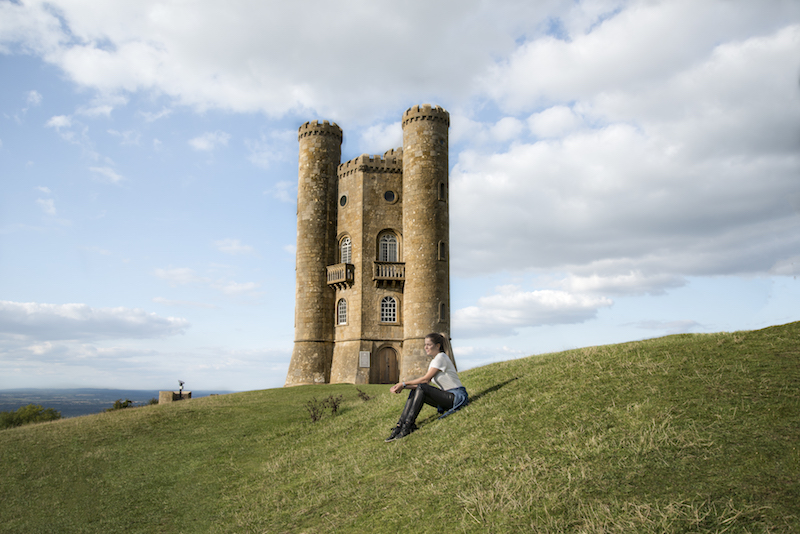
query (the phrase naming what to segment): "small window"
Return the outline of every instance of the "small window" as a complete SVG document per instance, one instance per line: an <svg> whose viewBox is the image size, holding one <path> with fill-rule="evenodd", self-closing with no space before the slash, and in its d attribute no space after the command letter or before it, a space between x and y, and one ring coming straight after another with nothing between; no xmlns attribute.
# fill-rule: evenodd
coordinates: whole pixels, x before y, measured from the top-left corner
<svg viewBox="0 0 800 534"><path fill-rule="evenodd" d="M343 207L347 204L347 200L348 200L346 195L342 195L339 202L341 207Z"/></svg>
<svg viewBox="0 0 800 534"><path fill-rule="evenodd" d="M380 322L397 322L397 304L396 300L392 297L384 297L381 302L381 309Z"/></svg>
<svg viewBox="0 0 800 534"><path fill-rule="evenodd" d="M395 235L391 234L385 234L380 237L379 257L379 261L388 262L398 262L397 245L397 239Z"/></svg>
<svg viewBox="0 0 800 534"><path fill-rule="evenodd" d="M446 187L444 182L439 183L439 194L438 199L442 201L446 201Z"/></svg>
<svg viewBox="0 0 800 534"><path fill-rule="evenodd" d="M387 202L392 203L397 199L395 192L391 191L386 191L384 194L384 198Z"/></svg>
<svg viewBox="0 0 800 534"><path fill-rule="evenodd" d="M438 259L441 260L446 260L446 245L444 241L439 241L438 248Z"/></svg>
<svg viewBox="0 0 800 534"><path fill-rule="evenodd" d="M337 325L343 325L347 323L347 303L345 299L339 299L337 306Z"/></svg>
<svg viewBox="0 0 800 534"><path fill-rule="evenodd" d="M347 236L342 239L340 249L340 263L352 263L352 252L351 239Z"/></svg>
<svg viewBox="0 0 800 534"><path fill-rule="evenodd" d="M446 310L445 305L444 303L440 303L439 306L439 322L446 322L446 316L445 314Z"/></svg>

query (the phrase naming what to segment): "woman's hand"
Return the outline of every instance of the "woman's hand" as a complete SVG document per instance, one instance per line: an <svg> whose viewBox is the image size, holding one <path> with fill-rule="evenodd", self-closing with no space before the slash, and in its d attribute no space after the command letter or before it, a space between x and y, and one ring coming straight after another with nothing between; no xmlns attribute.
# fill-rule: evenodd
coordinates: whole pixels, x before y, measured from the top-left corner
<svg viewBox="0 0 800 534"><path fill-rule="evenodd" d="M405 384L403 383L397 383L390 388L390 392L397 394L399 394L404 388Z"/></svg>

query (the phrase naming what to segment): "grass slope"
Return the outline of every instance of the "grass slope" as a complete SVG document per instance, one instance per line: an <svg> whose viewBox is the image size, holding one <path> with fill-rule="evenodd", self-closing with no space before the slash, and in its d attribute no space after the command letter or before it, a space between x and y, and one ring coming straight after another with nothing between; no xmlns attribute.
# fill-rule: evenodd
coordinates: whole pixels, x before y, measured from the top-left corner
<svg viewBox="0 0 800 534"><path fill-rule="evenodd" d="M383 443L406 397L387 394L387 386L360 386L376 398L363 402L352 385L328 385L248 392L113 412L0 431L0 532L389 532L412 529L416 532L800 532L800 322L753 332L673 336L647 341L588 348L495 364L461 373L474 399L472 405L440 422L429 407L422 411L419 431L402 441ZM303 404L330 395L345 397L339 413L312 424Z"/></svg>

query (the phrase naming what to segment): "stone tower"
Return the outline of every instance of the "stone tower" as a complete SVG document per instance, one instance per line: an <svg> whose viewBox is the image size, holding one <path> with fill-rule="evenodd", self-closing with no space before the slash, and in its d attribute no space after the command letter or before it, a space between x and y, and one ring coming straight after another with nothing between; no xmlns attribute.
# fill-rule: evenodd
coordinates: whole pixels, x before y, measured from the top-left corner
<svg viewBox="0 0 800 534"><path fill-rule="evenodd" d="M327 283L326 268L336 262L335 226L336 222L337 170L341 157L342 130L334 123L312 121L301 126L298 134L299 146L299 172L297 214L296 272L295 330L295 344L287 376L286 385L329 382L331 361L333 350L333 290Z"/></svg>
<svg viewBox="0 0 800 534"><path fill-rule="evenodd" d="M404 207L403 220L406 266L407 272L416 274L407 278L405 286L403 364L401 373L405 378L423 375L427 370L429 360L424 351L424 336L431 332L450 332L449 309L449 264L448 145L449 114L440 107L414 106L404 113L402 122L404 147L403 170L403 189Z"/></svg>
<svg viewBox="0 0 800 534"><path fill-rule="evenodd" d="M442 107L426 105L410 107L403 115L403 147L387 151L383 156L363 155L339 165L342 130L335 124L314 121L303 125L299 131L300 154L298 196L297 275L295 322L295 345L286 381L286 386L319 383L390 383L423 375L429 362L423 348L425 334L439 331L450 337L449 269L448 144L449 114Z"/></svg>

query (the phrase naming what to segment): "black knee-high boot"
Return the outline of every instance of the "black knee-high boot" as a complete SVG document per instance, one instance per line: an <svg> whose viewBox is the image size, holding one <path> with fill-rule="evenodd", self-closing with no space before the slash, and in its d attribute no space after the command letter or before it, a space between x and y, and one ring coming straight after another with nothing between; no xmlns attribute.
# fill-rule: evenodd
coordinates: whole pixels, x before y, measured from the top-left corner
<svg viewBox="0 0 800 534"><path fill-rule="evenodd" d="M410 391L405 405L397 424L389 436L385 441L387 442L404 437L417 429L415 421L424 403L424 392L419 388L415 388Z"/></svg>
<svg viewBox="0 0 800 534"><path fill-rule="evenodd" d="M417 429L415 422L418 415L424 403L425 396L424 391L418 387L411 391L401 416L400 429L396 439L403 438Z"/></svg>
<svg viewBox="0 0 800 534"><path fill-rule="evenodd" d="M425 395L423 388L417 387L411 391L402 415L401 418L403 418L405 423L410 425L414 425L423 405L424 405Z"/></svg>

